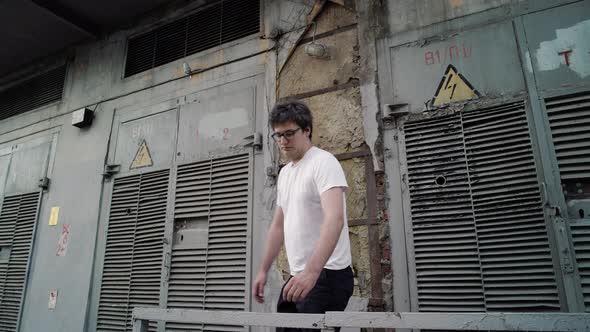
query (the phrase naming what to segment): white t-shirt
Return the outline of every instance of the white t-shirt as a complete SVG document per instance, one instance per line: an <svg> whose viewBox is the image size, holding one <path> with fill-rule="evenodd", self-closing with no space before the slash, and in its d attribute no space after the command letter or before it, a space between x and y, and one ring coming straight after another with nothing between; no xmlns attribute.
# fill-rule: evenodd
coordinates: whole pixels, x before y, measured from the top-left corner
<svg viewBox="0 0 590 332"><path fill-rule="evenodd" d="M337 159L330 153L316 147L311 147L297 164L289 163L281 170L278 180L277 205L282 208L284 216L284 241L291 274L295 275L303 271L307 262L315 249L316 243L320 236L320 227L324 221L324 217L320 199L320 195L327 190L336 187L342 187L345 191L348 186L341 166ZM351 265L351 258L349 234L348 230L345 199L343 194L343 226L337 245L324 267L335 270L343 269Z"/></svg>

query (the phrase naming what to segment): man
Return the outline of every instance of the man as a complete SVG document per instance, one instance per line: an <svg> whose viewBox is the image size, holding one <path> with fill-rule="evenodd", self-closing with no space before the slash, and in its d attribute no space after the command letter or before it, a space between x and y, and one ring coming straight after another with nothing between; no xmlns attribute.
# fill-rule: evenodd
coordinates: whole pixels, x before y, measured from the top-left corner
<svg viewBox="0 0 590 332"><path fill-rule="evenodd" d="M307 105L298 101L289 101L276 104L271 112L269 121L273 131L272 137L278 144L285 157L290 161L280 172L277 189L277 207L267 237L267 243L262 262L252 288L252 294L259 303L264 303L264 288L267 278L267 272L278 254L283 243L285 245L291 276L283 287L277 306L277 312L312 313L323 313L327 311L344 311L353 290L353 277L351 263L350 243L346 218L345 193L348 186L341 166L333 155L312 145L312 115ZM294 329L277 329L277 331L301 331Z"/></svg>

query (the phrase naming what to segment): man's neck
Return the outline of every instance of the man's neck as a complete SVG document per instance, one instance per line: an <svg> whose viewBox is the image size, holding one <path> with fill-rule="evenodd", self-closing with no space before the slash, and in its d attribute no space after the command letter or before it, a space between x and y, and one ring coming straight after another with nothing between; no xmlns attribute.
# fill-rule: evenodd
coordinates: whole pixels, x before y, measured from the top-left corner
<svg viewBox="0 0 590 332"><path fill-rule="evenodd" d="M295 165L300 161L301 161L309 149L311 149L313 146L314 145L310 144L306 146L305 149L302 154L301 157L296 160L291 160L292 164Z"/></svg>

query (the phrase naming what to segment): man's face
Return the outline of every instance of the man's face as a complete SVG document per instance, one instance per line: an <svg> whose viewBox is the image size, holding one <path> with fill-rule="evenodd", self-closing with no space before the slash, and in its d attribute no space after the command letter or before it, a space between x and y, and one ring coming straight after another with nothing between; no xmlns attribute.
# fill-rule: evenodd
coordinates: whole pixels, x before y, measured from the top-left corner
<svg viewBox="0 0 590 332"><path fill-rule="evenodd" d="M309 128L301 128L293 122L284 123L275 125L273 129L274 134L274 138L280 149L284 154L286 158L292 161L297 161L302 158L310 144L309 135Z"/></svg>

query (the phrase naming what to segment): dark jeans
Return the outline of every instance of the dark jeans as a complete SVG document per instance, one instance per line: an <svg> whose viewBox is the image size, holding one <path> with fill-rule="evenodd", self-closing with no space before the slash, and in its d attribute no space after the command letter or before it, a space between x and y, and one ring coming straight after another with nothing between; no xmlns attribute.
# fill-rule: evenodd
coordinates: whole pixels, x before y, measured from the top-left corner
<svg viewBox="0 0 590 332"><path fill-rule="evenodd" d="M340 270L323 269L315 285L304 299L295 303L284 300L282 294L282 289L277 306L277 312L284 313L324 313L327 311L344 311L344 310L353 291L353 275L351 267ZM276 332L297 332L318 331L313 329L277 328ZM283 289L288 282L283 285ZM337 328L337 332L341 329Z"/></svg>

